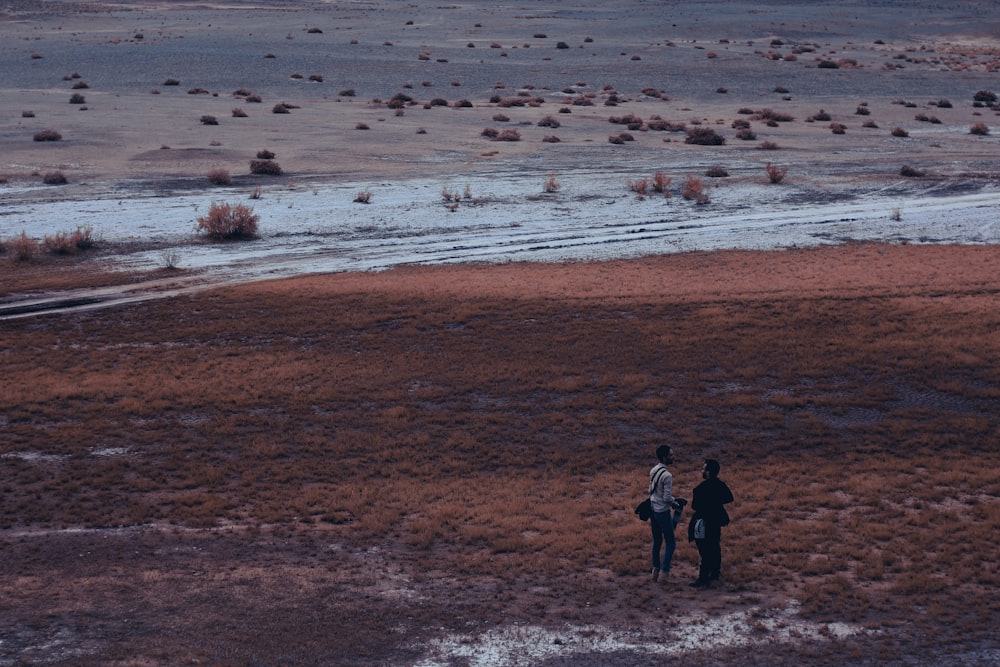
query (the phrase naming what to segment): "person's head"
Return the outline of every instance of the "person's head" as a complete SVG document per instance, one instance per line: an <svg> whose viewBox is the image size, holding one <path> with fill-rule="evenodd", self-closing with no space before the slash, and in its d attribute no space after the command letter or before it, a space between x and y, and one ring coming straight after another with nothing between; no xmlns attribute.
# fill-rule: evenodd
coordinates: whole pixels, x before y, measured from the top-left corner
<svg viewBox="0 0 1000 667"><path fill-rule="evenodd" d="M669 464L673 463L673 457L671 448L667 445L660 445L656 450L656 456L659 461L665 464Z"/></svg>
<svg viewBox="0 0 1000 667"><path fill-rule="evenodd" d="M719 462L713 459L705 459L702 474L705 479L714 478L718 476L721 468Z"/></svg>

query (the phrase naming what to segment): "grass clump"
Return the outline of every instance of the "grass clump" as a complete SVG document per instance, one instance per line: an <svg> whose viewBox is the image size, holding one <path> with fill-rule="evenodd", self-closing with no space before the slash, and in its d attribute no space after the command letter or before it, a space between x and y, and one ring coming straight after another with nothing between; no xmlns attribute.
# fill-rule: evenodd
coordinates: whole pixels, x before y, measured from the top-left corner
<svg viewBox="0 0 1000 667"><path fill-rule="evenodd" d="M36 142L47 142L58 141L62 139L62 135L58 132L50 129L35 132L32 139Z"/></svg>
<svg viewBox="0 0 1000 667"><path fill-rule="evenodd" d="M250 170L252 174L276 176L282 175L283 171L279 164L275 161L270 159L256 159L250 161Z"/></svg>
<svg viewBox="0 0 1000 667"><path fill-rule="evenodd" d="M685 139L686 144L713 146L725 145L725 138L717 133L714 129L703 127L694 127L687 130L687 135Z"/></svg>
<svg viewBox="0 0 1000 667"><path fill-rule="evenodd" d="M210 238L221 240L247 239L256 237L259 219L259 215L255 214L252 207L243 204L213 203L206 215L197 218L197 232L203 232Z"/></svg>
<svg viewBox="0 0 1000 667"><path fill-rule="evenodd" d="M213 185L226 186L231 185L232 181L229 171L223 168L219 168L217 169L213 169L208 172L207 177L208 182Z"/></svg>

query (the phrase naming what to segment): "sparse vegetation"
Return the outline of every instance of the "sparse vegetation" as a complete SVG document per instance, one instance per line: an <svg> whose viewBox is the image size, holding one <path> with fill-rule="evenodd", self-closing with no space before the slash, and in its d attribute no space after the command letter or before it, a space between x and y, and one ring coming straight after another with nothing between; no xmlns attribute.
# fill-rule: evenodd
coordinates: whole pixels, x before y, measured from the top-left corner
<svg viewBox="0 0 1000 667"><path fill-rule="evenodd" d="M54 130L49 129L35 132L32 139L37 142L45 142L58 141L62 139L62 135Z"/></svg>
<svg viewBox="0 0 1000 667"><path fill-rule="evenodd" d="M977 122L970 127L969 132L971 134L981 136L985 136L989 135L990 131L988 127L985 123L981 122Z"/></svg>
<svg viewBox="0 0 1000 667"><path fill-rule="evenodd" d="M63 185L68 183L68 180L65 174L61 171L56 171L48 172L43 175L43 183L47 185Z"/></svg>
<svg viewBox="0 0 1000 667"><path fill-rule="evenodd" d="M201 115L200 120L201 124L206 125L218 125L218 121L216 117L211 115Z"/></svg>
<svg viewBox="0 0 1000 667"><path fill-rule="evenodd" d="M269 159L258 159L250 161L250 170L252 174L261 175L266 175L275 176L282 175L283 171L278 163Z"/></svg>
<svg viewBox="0 0 1000 667"><path fill-rule="evenodd" d="M212 203L206 216L197 217L197 230L204 233L210 238L218 240L225 240L248 239L256 237L260 216L254 213L252 208L244 204Z"/></svg>
<svg viewBox="0 0 1000 667"><path fill-rule="evenodd" d="M895 127L890 131L891 136L900 138L904 138L909 137L909 133L904 129L900 127Z"/></svg>
<svg viewBox="0 0 1000 667"><path fill-rule="evenodd" d="M542 189L544 193L554 193L560 191L561 185L557 179L556 174L552 173L544 180Z"/></svg>
<svg viewBox="0 0 1000 667"><path fill-rule="evenodd" d="M906 177L922 177L926 174L924 172L916 168L909 165L904 165L900 170L900 175Z"/></svg>
<svg viewBox="0 0 1000 667"><path fill-rule="evenodd" d="M372 197L372 192L366 188L366 189L359 191L356 195L354 199L354 203L360 203L367 204L371 203Z"/></svg>
<svg viewBox="0 0 1000 667"><path fill-rule="evenodd" d="M226 186L231 185L232 181L231 176L229 171L223 168L211 169L207 174L207 180L211 185Z"/></svg>
<svg viewBox="0 0 1000 667"><path fill-rule="evenodd" d="M769 183L774 184L782 183L788 171L788 167L778 167L769 162L765 165L765 172L768 178Z"/></svg>
<svg viewBox="0 0 1000 667"><path fill-rule="evenodd" d="M714 129L705 127L694 127L688 129L686 134L685 143L690 144L709 146L717 146L725 144L725 138L717 133Z"/></svg>
<svg viewBox="0 0 1000 667"><path fill-rule="evenodd" d="M10 251L13 259L17 261L29 261L39 252L39 244L35 239L28 237L25 231L22 231L20 235L14 237L11 241L6 244Z"/></svg>
<svg viewBox="0 0 1000 667"><path fill-rule="evenodd" d="M705 191L702 179L691 175L686 175L684 185L682 191L682 197L686 200L693 201L698 204L703 204L708 203L709 197Z"/></svg>

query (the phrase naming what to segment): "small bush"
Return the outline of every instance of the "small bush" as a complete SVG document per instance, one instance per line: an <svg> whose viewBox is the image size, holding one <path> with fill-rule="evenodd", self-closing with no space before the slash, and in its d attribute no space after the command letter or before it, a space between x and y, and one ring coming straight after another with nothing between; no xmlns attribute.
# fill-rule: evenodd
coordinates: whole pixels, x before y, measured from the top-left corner
<svg viewBox="0 0 1000 667"><path fill-rule="evenodd" d="M357 193L353 201L357 203L369 204L371 202L372 194L371 190L365 189Z"/></svg>
<svg viewBox="0 0 1000 667"><path fill-rule="evenodd" d="M521 137L519 132L515 129L511 128L512 129L504 129L501 133L493 139L496 141L500 141L513 142L520 141Z"/></svg>
<svg viewBox="0 0 1000 667"><path fill-rule="evenodd" d="M284 103L277 103L272 108L272 114L290 114L290 107Z"/></svg>
<svg viewBox="0 0 1000 667"><path fill-rule="evenodd" d="M179 86L180 82L177 79L173 78L167 78L162 85L167 86Z"/></svg>
<svg viewBox="0 0 1000 667"><path fill-rule="evenodd" d="M551 115L547 115L541 119L537 122L537 126L542 127L557 128L561 125L560 121Z"/></svg>
<svg viewBox="0 0 1000 667"><path fill-rule="evenodd" d="M21 112L21 117L24 118L33 118L35 117L35 113L29 110L25 110Z"/></svg>
<svg viewBox="0 0 1000 667"><path fill-rule="evenodd" d="M278 163L269 159L259 159L250 161L250 170L252 174L277 176L282 174L283 172Z"/></svg>
<svg viewBox="0 0 1000 667"><path fill-rule="evenodd" d="M561 187L561 185L557 179L555 173L549 175L543 183L543 192L548 193L554 193L558 191Z"/></svg>
<svg viewBox="0 0 1000 667"><path fill-rule="evenodd" d="M22 231L21 235L16 237L7 244L10 250L14 259L20 261L27 261L33 258L39 250L39 245L37 241L27 236L26 232Z"/></svg>
<svg viewBox="0 0 1000 667"><path fill-rule="evenodd" d="M202 115L200 118L200 122L204 125L218 125L218 121L216 117L211 115Z"/></svg>
<svg viewBox="0 0 1000 667"><path fill-rule="evenodd" d="M473 103L469 100L463 99L455 102L453 105L454 108L473 108Z"/></svg>
<svg viewBox="0 0 1000 667"><path fill-rule="evenodd" d="M825 112L826 111L820 108L820 111L807 119L813 121L830 121L831 117L829 113Z"/></svg>
<svg viewBox="0 0 1000 667"><path fill-rule="evenodd" d="M207 177L208 182L213 185L226 186L231 185L232 182L230 174L228 170L221 168L209 170Z"/></svg>
<svg viewBox="0 0 1000 667"><path fill-rule="evenodd" d="M832 122L829 126L833 134L841 135L846 133L846 125L838 122Z"/></svg>
<svg viewBox="0 0 1000 667"><path fill-rule="evenodd" d="M74 247L69 234L65 232L58 232L53 235L46 235L43 240L43 246L47 252L57 255L68 255L73 251Z"/></svg>
<svg viewBox="0 0 1000 667"><path fill-rule="evenodd" d="M37 142L50 141L58 141L62 139L62 136L58 131L50 130L42 130L33 134L33 140Z"/></svg>
<svg viewBox="0 0 1000 667"><path fill-rule="evenodd" d="M940 108L952 108L953 106L949 99L942 98L937 101L936 105Z"/></svg>
<svg viewBox="0 0 1000 667"><path fill-rule="evenodd" d="M259 216L253 213L253 208L243 204L232 205L224 203L212 203L207 215L197 218L198 232L205 232L210 238L219 239L230 239L251 238L256 235Z"/></svg>
<svg viewBox="0 0 1000 667"><path fill-rule="evenodd" d="M44 174L43 179L43 183L47 185L63 185L68 182L67 177L60 171L55 171Z"/></svg>
<svg viewBox="0 0 1000 667"><path fill-rule="evenodd" d="M900 171L900 175L906 177L921 177L925 175L925 173L909 165L903 165Z"/></svg>
<svg viewBox="0 0 1000 667"><path fill-rule="evenodd" d="M831 69L837 69L841 66L838 63L830 60L823 60L818 63L818 68Z"/></svg>
<svg viewBox="0 0 1000 667"><path fill-rule="evenodd" d="M724 168L720 166L713 166L707 170L705 175L708 177L717 178L728 177L729 175L728 171Z"/></svg>
<svg viewBox="0 0 1000 667"><path fill-rule="evenodd" d="M510 118L504 114L500 113L493 115L492 120L496 122L509 122Z"/></svg>
<svg viewBox="0 0 1000 667"><path fill-rule="evenodd" d="M758 149L763 150L778 150L779 146L776 142L765 140L758 145Z"/></svg>
<svg viewBox="0 0 1000 667"><path fill-rule="evenodd" d="M551 135L545 135L542 140L545 143L560 143L561 141L557 136Z"/></svg>
<svg viewBox="0 0 1000 667"><path fill-rule="evenodd" d="M617 134L613 134L608 137L608 144L624 144L625 140L620 137L622 136Z"/></svg>
<svg viewBox="0 0 1000 667"><path fill-rule="evenodd" d="M324 76L320 74L311 74L313 75L309 75L308 80L313 82L322 83L324 80Z"/></svg>
<svg viewBox="0 0 1000 667"><path fill-rule="evenodd" d="M71 235L71 241L75 248L79 250L86 250L91 248L95 245L95 241L93 237L93 227L79 225L75 231Z"/></svg>
<svg viewBox="0 0 1000 667"><path fill-rule="evenodd" d="M366 123L362 122L358 122L355 126L356 131L357 130L369 130L370 128Z"/></svg>
<svg viewBox="0 0 1000 667"><path fill-rule="evenodd" d="M490 139L494 139L499 136L499 130L492 128L484 128L479 135Z"/></svg>
<svg viewBox="0 0 1000 667"><path fill-rule="evenodd" d="M879 127L875 121L871 120L868 120L864 122L862 126L865 128L877 129Z"/></svg>
<svg viewBox="0 0 1000 667"><path fill-rule="evenodd" d="M716 146L725 144L725 138L718 134L711 128L695 127L687 130L687 135L685 139L685 144L704 145Z"/></svg>
<svg viewBox="0 0 1000 667"><path fill-rule="evenodd" d="M751 119L763 121L771 121L775 123L784 122L791 122L795 118L787 113L775 111L769 108L765 108L755 112Z"/></svg>
<svg viewBox="0 0 1000 667"><path fill-rule="evenodd" d="M750 128L744 128L737 131L736 138L743 140L755 140L757 137L756 133Z"/></svg>
<svg viewBox="0 0 1000 667"><path fill-rule="evenodd" d="M262 99L260 95L255 94L251 94L245 97L246 102L251 103L261 103Z"/></svg>
<svg viewBox="0 0 1000 667"><path fill-rule="evenodd" d="M896 127L891 130L891 135L894 137L905 138L909 136L908 132L902 128Z"/></svg>
<svg viewBox="0 0 1000 667"><path fill-rule="evenodd" d="M71 87L71 89L79 90L82 89L89 89L89 85L85 82L81 81L76 81Z"/></svg>
<svg viewBox="0 0 1000 667"><path fill-rule="evenodd" d="M709 200L708 196L704 191L703 183L701 179L688 174L685 178L685 183L682 192L682 196L685 200L694 201L699 204L706 204Z"/></svg>
<svg viewBox="0 0 1000 667"><path fill-rule="evenodd" d="M969 133L974 135L983 136L987 136L990 131L988 127L985 123L981 122L977 122L970 127Z"/></svg>
<svg viewBox="0 0 1000 667"><path fill-rule="evenodd" d="M671 184L671 178L662 172L655 172L652 178L651 186L654 192L669 196L668 186Z"/></svg>
<svg viewBox="0 0 1000 667"><path fill-rule="evenodd" d="M636 193L638 199L642 199L645 197L649 188L649 180L646 178L642 178L634 181L630 179L627 182L627 187L632 191Z"/></svg>
<svg viewBox="0 0 1000 667"><path fill-rule="evenodd" d="M864 116L870 115L870 109L865 105L860 105L856 107L855 115L866 115Z"/></svg>
<svg viewBox="0 0 1000 667"><path fill-rule="evenodd" d="M976 102L991 104L997 102L997 95L991 91L981 90L974 93L973 100Z"/></svg>
<svg viewBox="0 0 1000 667"><path fill-rule="evenodd" d="M262 160L271 160L275 158L276 154L268 149L263 149L256 152L256 158Z"/></svg>
<svg viewBox="0 0 1000 667"><path fill-rule="evenodd" d="M351 88L343 89L338 92L338 95L342 97L355 97L356 93L355 89Z"/></svg>
<svg viewBox="0 0 1000 667"><path fill-rule="evenodd" d="M787 167L778 167L769 162L765 165L765 172L771 184L776 184L782 182L788 171Z"/></svg>
<svg viewBox="0 0 1000 667"><path fill-rule="evenodd" d="M237 107L232 109L232 117L239 118L243 118L247 117L247 113L242 109Z"/></svg>
<svg viewBox="0 0 1000 667"><path fill-rule="evenodd" d="M86 101L85 96L79 93L75 93L70 97L69 104L84 104Z"/></svg>

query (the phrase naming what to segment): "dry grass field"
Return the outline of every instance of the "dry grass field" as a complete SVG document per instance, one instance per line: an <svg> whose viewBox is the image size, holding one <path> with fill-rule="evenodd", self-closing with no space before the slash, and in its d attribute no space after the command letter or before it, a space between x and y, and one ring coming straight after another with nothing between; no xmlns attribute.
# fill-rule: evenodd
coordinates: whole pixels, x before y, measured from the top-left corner
<svg viewBox="0 0 1000 667"><path fill-rule="evenodd" d="M994 2L909 0L814 2L587 0L544 3L340 1L6 0L0 14L0 666L304 665L414 667L732 665L997 665L1000 579L1000 247L997 242L999 17ZM632 252L601 261L467 263L260 280L287 258L266 255L283 244L303 274L317 255L355 260L395 243L400 264L464 259L452 248L488 246L599 245L589 233L636 225L637 244L687 229L713 236L706 218L756 219L736 237L748 246L823 205L808 242L840 245L777 251ZM723 581L709 590L692 590L698 554L681 536L671 579L649 582L648 527L633 516L657 444L673 445L675 493L689 499L705 457L717 458L736 498L724 537ZM209 195L254 223L234 234L254 241L217 243L195 231ZM255 275L196 264L195 254L247 249ZM89 302L93 309L29 312L35 299ZM140 293L145 302L112 304L96 294ZM870 219L872 243L845 243ZM436 243L446 249L424 257L407 251Z"/></svg>
<svg viewBox="0 0 1000 667"><path fill-rule="evenodd" d="M872 244L798 251L695 253L622 262L414 268L258 283L108 310L7 320L0 331L4 378L0 397L3 572L0 576L0 664L314 664L321 665L491 664L435 654L442 637L457 634L470 646L502 628L542 627L559 634L582 628L587 641L623 632L648 642L614 650L573 649L533 662L524 656L504 664L655 664L657 651L716 619L744 611L748 620L703 648L683 651L686 664L993 664L996 652L1000 475L996 468L1000 406L1000 255L996 248ZM665 585L648 582L647 527L632 515L657 443L674 446L676 494L689 496L704 456L718 457L737 498L725 536L724 582L709 591L691 591L697 551L681 539L675 578ZM55 274L76 285L72 259Z"/></svg>

